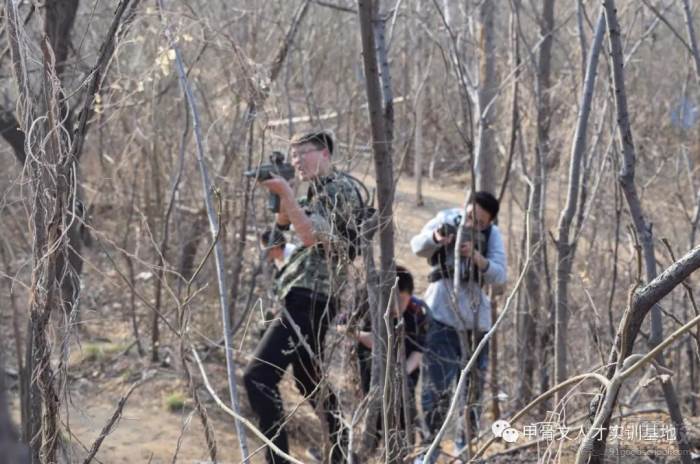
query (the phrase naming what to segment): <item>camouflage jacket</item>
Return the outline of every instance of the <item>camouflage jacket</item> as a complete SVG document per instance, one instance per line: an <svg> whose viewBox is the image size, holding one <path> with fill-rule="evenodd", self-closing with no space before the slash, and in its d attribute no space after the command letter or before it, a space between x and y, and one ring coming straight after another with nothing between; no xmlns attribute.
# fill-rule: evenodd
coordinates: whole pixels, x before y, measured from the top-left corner
<svg viewBox="0 0 700 464"><path fill-rule="evenodd" d="M275 294L282 300L293 287L304 288L329 297L337 296L346 277L346 267L350 260L348 256L349 242L346 231L350 229L359 233L359 214L363 205L359 191L351 179L341 173L334 172L329 175L316 179L310 184L306 197L300 199L299 203L311 221L317 243L309 247L299 247L290 257L286 265L279 271L275 280Z"/></svg>

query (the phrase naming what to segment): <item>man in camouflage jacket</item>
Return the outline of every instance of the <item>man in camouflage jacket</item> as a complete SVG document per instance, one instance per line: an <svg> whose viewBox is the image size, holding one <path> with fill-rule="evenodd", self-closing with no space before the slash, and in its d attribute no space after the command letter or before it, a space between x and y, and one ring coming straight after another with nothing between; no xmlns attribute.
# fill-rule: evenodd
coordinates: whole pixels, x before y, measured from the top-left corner
<svg viewBox="0 0 700 464"><path fill-rule="evenodd" d="M291 160L299 178L310 183L306 197L297 201L290 186L285 179L278 177L261 182L262 186L280 197L280 210L276 217L277 229L286 230L292 227L301 243L275 278L275 292L287 311L267 328L244 375L244 381L251 407L259 418L260 429L283 451L288 451L288 440L283 425L285 418L278 384L288 366L292 365L296 386L315 408L320 405L326 417L331 445L330 462L335 463L344 462L345 433L338 416L337 399L328 386L319 385L322 379L321 364L324 336L337 308L336 298L345 279L345 269L352 243L347 237L360 231L356 218L362 207L362 200L356 186L350 178L334 170L331 163L333 140L328 132L315 132L292 138ZM287 462L268 448L266 457L268 463Z"/></svg>

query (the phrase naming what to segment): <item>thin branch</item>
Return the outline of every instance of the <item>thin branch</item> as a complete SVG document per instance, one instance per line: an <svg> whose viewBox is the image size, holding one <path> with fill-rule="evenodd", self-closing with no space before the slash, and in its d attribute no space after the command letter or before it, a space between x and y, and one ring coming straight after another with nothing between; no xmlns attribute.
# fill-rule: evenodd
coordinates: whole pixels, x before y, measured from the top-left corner
<svg viewBox="0 0 700 464"><path fill-rule="evenodd" d="M638 369L645 364L651 361L667 347L682 335L691 329L700 322L700 315L695 317L674 332L661 343L638 360L633 364L618 374L623 380L627 378ZM632 358L628 358L629 361Z"/></svg>
<svg viewBox="0 0 700 464"><path fill-rule="evenodd" d="M109 420L101 430L100 434L91 447L86 458L84 459L83 464L89 464L93 459L99 450L100 447L105 438L112 432L115 425L121 417L123 409L128 399L134 390L150 379L148 378L143 378L132 385L124 395L120 399L114 412Z"/></svg>
<svg viewBox="0 0 700 464"><path fill-rule="evenodd" d="M214 253L220 306L223 323L230 399L233 410L238 413L240 409L236 379L236 364L232 347L230 311L228 311L227 292L227 286L225 282L224 260L222 246L217 240L221 226L220 222L215 211L212 197L214 193L220 196L220 192L214 190L209 178L208 169L205 161L204 146L201 130L200 118L193 92L187 77L185 67L180 49L175 40L173 34L164 14L163 0L157 0L158 9L165 28L165 34L170 47L175 53L175 61L176 69L181 86L191 113L196 145L196 156L202 182L205 203L211 234L214 240ZM236 418L235 422L239 444L243 460L248 460L249 456L246 434L240 420Z"/></svg>
<svg viewBox="0 0 700 464"><path fill-rule="evenodd" d="M70 154L70 158L77 160L81 157L86 131L87 133L88 118L91 113L93 103L102 83L103 74L114 52L118 31L122 23L122 17L129 6L130 0L122 0L116 9L114 18L107 34L107 36L100 49L99 57L90 74L90 81L88 85L82 110L78 116L78 122L74 130L73 139L73 143Z"/></svg>
<svg viewBox="0 0 700 464"><path fill-rule="evenodd" d="M314 0L314 4L315 3L321 6L330 8L339 11L347 13L357 14L357 10L352 8L339 5L321 0Z"/></svg>
<svg viewBox="0 0 700 464"><path fill-rule="evenodd" d="M676 29L665 17L657 8L650 4L648 0L642 0L646 7L650 9L659 19L659 20L665 24L672 33L683 45L689 52L691 56L695 56L691 47L687 42L680 34Z"/></svg>

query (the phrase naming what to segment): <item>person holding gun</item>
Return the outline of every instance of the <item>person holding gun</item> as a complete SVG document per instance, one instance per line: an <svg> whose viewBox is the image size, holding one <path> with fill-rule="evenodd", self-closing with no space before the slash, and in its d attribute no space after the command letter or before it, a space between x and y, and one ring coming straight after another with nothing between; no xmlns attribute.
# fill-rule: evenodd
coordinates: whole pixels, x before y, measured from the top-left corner
<svg viewBox="0 0 700 464"><path fill-rule="evenodd" d="M458 208L447 209L440 212L424 226L420 233L411 239L412 250L417 256L428 258L431 269L428 279L430 283L425 295L425 300L431 310L421 375L423 383L421 400L428 430L426 441L430 442L443 424L450 401L451 386L464 366L462 352L460 333L466 332L466 337L474 347L492 325L490 303L482 288L483 284L502 285L506 280L506 254L500 231L494 222L499 210L499 202L490 192L480 191L475 194L466 211L466 218L462 222L462 210ZM477 393L483 380L487 362L486 352L482 352L477 364ZM459 272L459 288L456 295L454 289L454 272ZM470 411L470 417L474 426L478 425L475 412ZM455 267L455 247L458 247L459 261ZM458 234L461 239L457 244Z"/></svg>
<svg viewBox="0 0 700 464"><path fill-rule="evenodd" d="M251 407L258 417L261 431L281 450L288 452L288 438L282 423L286 420L278 385L286 369L291 363L297 388L316 408L320 407L326 419L331 442L330 463L345 462L346 433L340 421L336 397L328 386L320 385L323 377L321 370L324 337L338 306L337 297L346 278L345 266L350 262L349 251L352 245L348 235L360 233L357 215L363 206L361 197L351 178L332 168L333 138L328 132L320 131L293 137L291 144L291 161L299 179L310 183L305 198L297 201L287 180L280 176L272 176L258 183L280 199L275 228L288 231L291 226L300 244L277 274L275 281L275 293L283 304L282 316L271 323L259 343L244 375L244 382ZM268 464L287 462L268 448L266 455Z"/></svg>

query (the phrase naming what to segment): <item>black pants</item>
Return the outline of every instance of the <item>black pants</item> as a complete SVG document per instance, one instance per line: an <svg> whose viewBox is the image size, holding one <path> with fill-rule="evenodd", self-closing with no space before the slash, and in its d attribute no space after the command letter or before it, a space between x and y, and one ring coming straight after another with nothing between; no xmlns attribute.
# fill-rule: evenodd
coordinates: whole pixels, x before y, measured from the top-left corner
<svg viewBox="0 0 700 464"><path fill-rule="evenodd" d="M265 332L244 375L244 381L251 407L258 417L261 431L281 450L288 452L288 438L283 426L284 416L283 405L278 388L278 384L288 366L292 365L296 386L315 408L322 402L322 410L325 414L333 447L332 462L342 462L342 447L344 440L341 423L338 417L337 399L330 390L319 385L321 378L321 368L320 361L323 350L323 342L326 331L335 311L334 305L324 296L314 293L307 289L293 288L285 298L285 306L308 346L316 356L311 356L308 349L300 342L295 330L284 316L274 321ZM267 463L285 463L288 462L267 448Z"/></svg>

